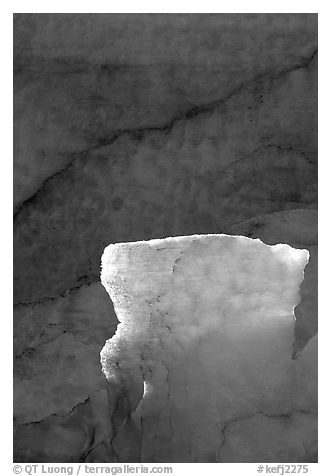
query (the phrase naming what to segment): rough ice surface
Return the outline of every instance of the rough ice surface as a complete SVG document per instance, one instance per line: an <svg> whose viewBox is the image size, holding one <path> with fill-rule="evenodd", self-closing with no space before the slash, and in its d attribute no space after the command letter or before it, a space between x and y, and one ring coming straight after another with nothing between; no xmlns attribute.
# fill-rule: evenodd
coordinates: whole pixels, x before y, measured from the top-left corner
<svg viewBox="0 0 331 476"><path fill-rule="evenodd" d="M101 353L102 368L108 383L109 408L112 425L110 460L122 462L308 462L316 460L317 431L315 366L312 362L316 359L316 337L310 341L296 358L292 359L294 334L294 308L300 301L300 286L309 257L309 251L295 249L283 244L269 246L260 241L240 236L216 235L195 235L191 236L110 245L105 250L102 260L102 282L112 299L119 323L116 333L106 344Z"/></svg>

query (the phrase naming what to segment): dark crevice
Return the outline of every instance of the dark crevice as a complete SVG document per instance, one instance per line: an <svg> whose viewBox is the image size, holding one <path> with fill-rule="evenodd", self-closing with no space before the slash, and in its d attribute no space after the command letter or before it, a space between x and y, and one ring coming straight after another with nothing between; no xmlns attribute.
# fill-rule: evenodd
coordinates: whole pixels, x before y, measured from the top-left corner
<svg viewBox="0 0 331 476"><path fill-rule="evenodd" d="M14 309L24 306L35 306L43 304L47 302L53 301L59 298L64 298L68 296L72 292L95 283L100 283L100 277L96 277L95 275L91 276L89 280L86 280L86 274L82 277L77 279L78 283L83 280L85 281L80 284L77 284L71 288L67 289L60 294L49 297L45 297L38 300L32 301L22 301L14 304Z"/></svg>
<svg viewBox="0 0 331 476"><path fill-rule="evenodd" d="M247 88L258 82L269 80L277 80L297 70L308 68L316 57L318 51L316 47L312 54L308 57L287 68L281 70L275 73L261 73L251 80L245 82L225 96L215 101L191 108L191 109L177 116L162 126L150 126L133 129L125 129L112 132L109 136L99 139L97 144L86 149L86 150L71 154L71 158L65 167L48 177L44 181L35 193L20 204L16 209L14 215L15 220L24 208L34 200L44 188L47 183L54 178L68 171L77 159L88 153L103 147L111 145L119 139L122 135L127 135L140 142L147 134L156 132L168 135L179 121L191 120L200 115L210 112Z"/></svg>
<svg viewBox="0 0 331 476"><path fill-rule="evenodd" d="M274 414L269 414L262 411L258 411L254 413L240 417L235 418L226 422L223 426L216 424L219 430L219 431L223 438L223 440L219 448L218 455L221 458L221 453L224 446L226 442L226 431L232 424L253 418L258 415L261 415L265 417L272 418L279 418L288 419L295 414L299 414L298 413L306 415L312 415L317 417L316 413L304 410L293 409L293 412L288 413ZM220 458L217 462L223 462Z"/></svg>
<svg viewBox="0 0 331 476"><path fill-rule="evenodd" d="M80 402L73 406L70 410L70 411L64 414L56 414L58 413L51 414L39 420L18 424L18 426L26 426L39 424L44 422L53 417L61 418L65 418L74 412L75 410L89 402L89 397L88 397L82 402Z"/></svg>

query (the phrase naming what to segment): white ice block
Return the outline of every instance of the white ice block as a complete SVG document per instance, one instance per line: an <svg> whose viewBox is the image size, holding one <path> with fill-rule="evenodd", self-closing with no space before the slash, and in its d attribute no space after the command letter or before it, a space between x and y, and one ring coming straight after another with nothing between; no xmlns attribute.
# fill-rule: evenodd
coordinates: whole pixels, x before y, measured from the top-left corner
<svg viewBox="0 0 331 476"><path fill-rule="evenodd" d="M269 246L257 239L224 235L195 235L156 240L108 245L102 257L102 282L111 298L120 323L115 334L105 345L101 353L102 368L108 382L110 417L113 425L112 448L114 462L225 462L263 461L263 456L270 461L311 461L315 456L315 418L314 390L310 385L307 398L302 394L308 386L302 379L305 363L292 359L294 335L294 307L300 302L300 286L309 257L308 251L295 249L283 244ZM293 445L284 444L292 437ZM288 425L282 426L285 417Z"/></svg>

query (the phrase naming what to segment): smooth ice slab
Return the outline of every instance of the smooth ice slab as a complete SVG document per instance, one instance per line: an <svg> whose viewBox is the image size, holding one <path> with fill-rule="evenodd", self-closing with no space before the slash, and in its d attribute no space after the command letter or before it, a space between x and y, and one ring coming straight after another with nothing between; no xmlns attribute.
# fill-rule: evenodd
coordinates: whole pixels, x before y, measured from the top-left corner
<svg viewBox="0 0 331 476"><path fill-rule="evenodd" d="M309 257L308 251L295 249L283 244L269 246L260 241L240 236L214 235L195 235L191 236L111 245L106 248L102 260L102 282L111 297L120 323L114 336L106 344L101 353L102 367L108 382L110 416L113 426L112 448L114 460L124 462L183 462L262 461L264 452L267 460L296 461L311 459L315 449L314 424L307 424L307 413L314 420L314 398L310 387L305 394L307 385L301 381L304 372L291 357L294 337L294 308L300 300L300 286ZM253 445L254 421L259 415L259 445ZM285 454L280 450L291 437L294 443ZM285 415L288 419L287 425L281 426ZM303 444L307 451L302 453Z"/></svg>

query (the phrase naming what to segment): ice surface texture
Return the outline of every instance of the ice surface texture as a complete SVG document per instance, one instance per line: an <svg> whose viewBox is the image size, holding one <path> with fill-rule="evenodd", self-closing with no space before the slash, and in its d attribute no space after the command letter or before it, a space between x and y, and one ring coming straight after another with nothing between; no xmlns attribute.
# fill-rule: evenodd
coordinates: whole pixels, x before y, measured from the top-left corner
<svg viewBox="0 0 331 476"><path fill-rule="evenodd" d="M313 461L316 456L316 402L313 359L315 350L315 337L296 359L292 359L295 319L293 310L300 300L300 286L309 257L308 251L295 249L283 244L269 246L260 241L240 236L216 235L196 235L192 236L111 245L106 248L102 260L102 282L111 297L120 323L115 334L106 344L101 353L102 367L108 382L109 404L112 427L111 449L114 460L124 462L176 462Z"/></svg>

